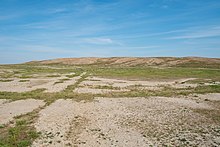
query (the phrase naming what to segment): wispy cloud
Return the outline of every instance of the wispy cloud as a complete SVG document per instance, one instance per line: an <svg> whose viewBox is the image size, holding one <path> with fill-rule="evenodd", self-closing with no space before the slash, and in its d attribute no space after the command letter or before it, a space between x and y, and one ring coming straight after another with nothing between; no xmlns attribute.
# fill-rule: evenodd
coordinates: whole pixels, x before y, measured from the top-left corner
<svg viewBox="0 0 220 147"><path fill-rule="evenodd" d="M46 10L46 13L50 14L54 14L61 13L68 12L68 9L66 8L56 8L52 9Z"/></svg>
<svg viewBox="0 0 220 147"><path fill-rule="evenodd" d="M198 29L192 30L193 29L189 29L187 33L180 35L175 36L167 38L168 39L197 39L201 38L216 37L220 36L220 27L216 26L214 27L208 27L208 28L206 27Z"/></svg>
<svg viewBox="0 0 220 147"><path fill-rule="evenodd" d="M158 48L161 46L155 45L151 45L147 46L125 46L119 48L121 49L149 49Z"/></svg>
<svg viewBox="0 0 220 147"><path fill-rule="evenodd" d="M172 34L177 33L185 32L188 30L184 29L179 29L181 30L172 30L163 32L147 33L148 32L144 33L143 32L139 34L134 35L136 34L134 34L125 36L119 35L121 36L115 36L115 38L120 39L134 39L143 38L150 37L159 36Z"/></svg>
<svg viewBox="0 0 220 147"><path fill-rule="evenodd" d="M20 61L20 55L26 53L27 58L38 56L38 58L73 56L103 56L121 56L128 55L135 56L154 55L158 56L169 55L195 55L199 53L197 49L208 48L213 48L213 56L219 56L220 52L216 53L219 48L220 26L219 14L218 13L220 6L220 1L216 0L210 1L201 1L199 4L198 1L168 0L148 1L142 0L138 1L133 1L113 0L109 1L89 0L65 1L31 1L9 0L2 0L0 7L0 50L1 55L11 56L5 52L15 53ZM0 63L4 60L0 58Z"/></svg>
<svg viewBox="0 0 220 147"><path fill-rule="evenodd" d="M97 44L114 44L115 43L112 39L108 38L85 38L87 39L83 39L86 43Z"/></svg>

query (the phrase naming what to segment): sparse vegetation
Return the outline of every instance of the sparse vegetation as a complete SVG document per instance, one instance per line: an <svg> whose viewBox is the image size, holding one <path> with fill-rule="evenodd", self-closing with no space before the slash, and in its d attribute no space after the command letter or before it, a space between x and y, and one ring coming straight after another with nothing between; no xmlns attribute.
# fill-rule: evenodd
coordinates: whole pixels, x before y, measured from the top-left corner
<svg viewBox="0 0 220 147"><path fill-rule="evenodd" d="M66 77L71 78L78 76L82 73L79 72L78 73L67 75L66 76Z"/></svg>
<svg viewBox="0 0 220 147"><path fill-rule="evenodd" d="M9 82L14 81L10 79L6 79L4 80L0 80L0 82Z"/></svg>
<svg viewBox="0 0 220 147"><path fill-rule="evenodd" d="M148 68L150 67L144 68L128 67L126 68L97 68L91 69L87 68L87 71L92 73L92 75L97 76L115 78L129 79L150 80L170 79L187 78L198 78L207 79L220 80L220 71L218 70L207 69L187 68L174 68L176 67L170 68L166 68L162 69L158 68Z"/></svg>
<svg viewBox="0 0 220 147"><path fill-rule="evenodd" d="M29 82L31 80L19 80L19 82Z"/></svg>
<svg viewBox="0 0 220 147"><path fill-rule="evenodd" d="M107 89L116 90L120 90L122 88L118 87L114 87L110 85L110 86L107 85L103 86L97 85L99 86L93 86L93 88L98 89Z"/></svg>
<svg viewBox="0 0 220 147"><path fill-rule="evenodd" d="M73 85L67 85L67 88L58 92L46 92L47 89L38 89L26 92L10 92L0 91L0 99L8 99L13 100L28 99L30 98L44 100L48 106L49 105L58 99L73 99L77 101L90 101L97 97L105 97L118 98L158 96L169 97L182 96L186 96L194 94L220 93L220 74L219 69L208 68L186 67L182 66L176 67L168 67L160 68L141 66L132 66L128 67L124 66L104 66L101 62L92 66L84 65L78 65L78 66L55 64L43 66L38 64L7 65L1 67L11 72L5 72L0 74L2 84L10 84L2 82L10 82L12 78L20 78L18 82L26 82L31 81L27 78L38 78L39 75L41 79L32 83L37 84L42 84L46 83L48 79L57 80L54 85L61 83L60 86L70 82L64 82L72 79L73 78L77 80ZM0 125L0 146L19 146L23 147L30 146L34 139L36 139L41 134L34 129L33 124L38 116L38 110L15 118L15 124ZM171 85L158 85L154 87L159 87L161 88L148 89L141 84L130 85L124 88L113 85L117 79L128 80L136 80L140 81L144 80L155 81L170 81L184 78L195 78L187 81L174 83L179 85L190 84L198 84L194 87L187 86L183 88L179 88ZM211 119L211 123L219 124L220 121L219 116L219 111L213 110L195 109L194 112ZM74 89L79 88L88 87L95 90L100 89L104 89L119 90L117 91L97 94L87 93L77 93ZM144 137L150 136L149 133L157 137L161 136L155 132L142 132ZM102 78L95 79L95 77L99 77L108 78L106 84L100 85L96 83L103 83ZM217 103L214 104L206 98L204 101L218 108ZM120 81L115 85L126 84L126 82ZM112 78L116 80L109 82L108 80ZM88 82L88 85L83 85L84 82ZM124 91L121 89L127 89L130 91ZM33 82L23 83L22 84L29 84ZM56 78L64 76L64 78ZM94 76L93 79L89 76ZM97 84L92 85L93 82ZM140 123L139 119L137 122Z"/></svg>
<svg viewBox="0 0 220 147"><path fill-rule="evenodd" d="M57 84L62 83L71 79L67 78L63 78L65 79L60 79L60 80L54 83L54 85Z"/></svg>
<svg viewBox="0 0 220 147"><path fill-rule="evenodd" d="M60 77L62 75L49 75L46 77Z"/></svg>
<svg viewBox="0 0 220 147"><path fill-rule="evenodd" d="M30 75L23 75L18 78L25 79L32 78L32 76Z"/></svg>
<svg viewBox="0 0 220 147"><path fill-rule="evenodd" d="M41 133L36 131L32 123L33 123L34 119L36 119L38 115L37 116L37 112L40 110L36 110L32 112L25 115L18 116L15 120L15 121L15 125L9 124L5 126L0 128L0 146L3 147L14 147L12 146L21 147L26 147L30 146L33 141L34 140L39 137L40 134ZM14 123L14 122L10 122L13 123Z"/></svg>

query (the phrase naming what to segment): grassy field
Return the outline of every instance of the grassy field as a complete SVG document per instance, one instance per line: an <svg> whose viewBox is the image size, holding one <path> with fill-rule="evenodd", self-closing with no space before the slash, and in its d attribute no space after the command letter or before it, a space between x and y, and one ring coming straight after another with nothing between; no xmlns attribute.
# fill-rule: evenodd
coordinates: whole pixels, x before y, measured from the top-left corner
<svg viewBox="0 0 220 147"><path fill-rule="evenodd" d="M39 65L34 65L22 64L20 65L2 65L1 64L0 69L4 69L13 70L10 72L0 73L0 77L3 78L9 78L15 76L16 74L20 75L21 78L28 78L32 76L34 74L48 74L52 73L59 74L63 74L67 73L76 72L77 74L78 75L84 71L85 71L90 74L97 76L107 77L122 78L133 79L131 78L140 79L162 79L185 78L207 78L211 79L218 80L220 79L220 69L212 68L198 68L176 67L160 67L162 68L154 67L109 67L99 66L101 67L93 66L81 66L59 65L49 65L45 66ZM55 75L50 75L53 76L57 76Z"/></svg>
<svg viewBox="0 0 220 147"><path fill-rule="evenodd" d="M85 70L93 74L92 75L104 77L120 78L127 79L137 79L141 80L152 79L154 80L159 79L159 80L164 79L169 79L188 78L198 78L207 79L220 80L220 69L212 69L188 68L181 67L163 68L152 68L154 67L138 68L131 67L129 68L94 68L96 69L90 68L88 68Z"/></svg>

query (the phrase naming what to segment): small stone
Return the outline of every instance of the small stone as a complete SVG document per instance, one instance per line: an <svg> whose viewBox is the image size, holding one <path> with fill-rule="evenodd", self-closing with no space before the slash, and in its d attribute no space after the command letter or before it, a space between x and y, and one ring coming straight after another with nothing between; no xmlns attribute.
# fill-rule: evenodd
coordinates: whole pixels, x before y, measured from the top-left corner
<svg viewBox="0 0 220 147"><path fill-rule="evenodd" d="M180 138L180 141L184 142L187 141L186 138Z"/></svg>
<svg viewBox="0 0 220 147"><path fill-rule="evenodd" d="M220 145L220 137L218 137L214 139L214 142L219 145Z"/></svg>

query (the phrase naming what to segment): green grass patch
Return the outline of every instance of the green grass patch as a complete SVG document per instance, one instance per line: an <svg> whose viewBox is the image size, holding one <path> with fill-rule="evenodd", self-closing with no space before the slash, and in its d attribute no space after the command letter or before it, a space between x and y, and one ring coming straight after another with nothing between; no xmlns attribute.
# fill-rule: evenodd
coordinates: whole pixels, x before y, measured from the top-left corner
<svg viewBox="0 0 220 147"><path fill-rule="evenodd" d="M0 128L1 135L0 138L0 146L5 147L15 147L13 146L20 147L27 147L31 145L33 141L34 140L39 137L40 133L38 132L36 132L35 128L32 126L30 121L20 119L18 120L17 120L14 127L12 127L8 126L4 128Z"/></svg>
<svg viewBox="0 0 220 147"><path fill-rule="evenodd" d="M1 82L10 82L14 80L9 79L3 79L1 80L0 81Z"/></svg>
<svg viewBox="0 0 220 147"><path fill-rule="evenodd" d="M39 89L35 90L27 92L17 93L19 92L0 92L0 99L8 99L15 100L26 99L31 98L40 99L44 99L44 95L43 91L46 89Z"/></svg>
<svg viewBox="0 0 220 147"><path fill-rule="evenodd" d="M146 80L146 79L150 80L169 79L189 78L198 78L207 79L220 80L220 70L205 69L189 68L166 68L162 69L156 68L151 68L147 67L145 68L137 68L133 67L125 68L109 68L105 67L107 68L97 68L91 69L93 68L87 68L88 73L92 73L92 75L97 76L114 78L131 79L137 79L142 80L140 79Z"/></svg>
<svg viewBox="0 0 220 147"><path fill-rule="evenodd" d="M31 80L19 80L19 82L29 82Z"/></svg>
<svg viewBox="0 0 220 147"><path fill-rule="evenodd" d="M68 78L63 78L65 79L60 79L60 80L54 83L54 85L65 82L65 81L72 80Z"/></svg>
<svg viewBox="0 0 220 147"><path fill-rule="evenodd" d="M0 129L5 127L5 125L0 124Z"/></svg>
<svg viewBox="0 0 220 147"><path fill-rule="evenodd" d="M79 80L76 81L78 82L74 83L76 84L70 85L64 90L64 92L71 93L72 93L74 89L78 87L81 82L85 80L88 76L88 74L84 74L84 76L83 74Z"/></svg>
<svg viewBox="0 0 220 147"><path fill-rule="evenodd" d="M60 77L62 75L49 75L46 77L52 77L50 78L55 77Z"/></svg>
<svg viewBox="0 0 220 147"><path fill-rule="evenodd" d="M100 89L107 89L116 90L120 90L122 88L118 87L114 87L110 85L100 86L102 85L96 85L98 86L94 86L91 88Z"/></svg>
<svg viewBox="0 0 220 147"><path fill-rule="evenodd" d="M67 75L66 76L66 77L71 78L78 76L80 76L81 73L80 72L76 72L78 73Z"/></svg>
<svg viewBox="0 0 220 147"><path fill-rule="evenodd" d="M0 73L0 78L5 78L5 79L9 78L13 78L14 77L14 73L8 72L6 73Z"/></svg>
<svg viewBox="0 0 220 147"><path fill-rule="evenodd" d="M18 78L24 79L32 78L34 78L30 75L23 75Z"/></svg>
<svg viewBox="0 0 220 147"><path fill-rule="evenodd" d="M195 79L186 81L186 83L195 84L200 84L211 83L215 83L215 81L211 79L206 79L198 78L200 79Z"/></svg>

